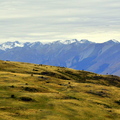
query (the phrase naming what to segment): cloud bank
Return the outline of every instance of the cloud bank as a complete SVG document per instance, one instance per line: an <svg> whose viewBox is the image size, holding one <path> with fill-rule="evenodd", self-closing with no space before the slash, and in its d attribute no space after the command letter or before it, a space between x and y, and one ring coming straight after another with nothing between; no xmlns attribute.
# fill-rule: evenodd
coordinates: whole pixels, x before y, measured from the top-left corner
<svg viewBox="0 0 120 120"><path fill-rule="evenodd" d="M120 13L119 15L120 7L120 1L118 0L89 0L91 1L85 0L60 0L62 1L54 0L10 0L12 1L6 0L0 0L0 42L11 41L19 40L20 41L32 41L30 42L37 41L49 41L67 39L88 39L92 41L101 42L111 39L116 39L120 41Z"/></svg>

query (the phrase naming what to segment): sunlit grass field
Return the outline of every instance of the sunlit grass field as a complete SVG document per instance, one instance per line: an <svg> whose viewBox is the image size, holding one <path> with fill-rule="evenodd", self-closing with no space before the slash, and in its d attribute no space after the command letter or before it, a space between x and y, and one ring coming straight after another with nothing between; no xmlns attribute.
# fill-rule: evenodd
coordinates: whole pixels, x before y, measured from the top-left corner
<svg viewBox="0 0 120 120"><path fill-rule="evenodd" d="M50 66L39 64L34 64L18 62L4 61L0 61L0 120L120 120L120 77L112 75L100 75L93 73L85 71L77 70L61 67Z"/></svg>

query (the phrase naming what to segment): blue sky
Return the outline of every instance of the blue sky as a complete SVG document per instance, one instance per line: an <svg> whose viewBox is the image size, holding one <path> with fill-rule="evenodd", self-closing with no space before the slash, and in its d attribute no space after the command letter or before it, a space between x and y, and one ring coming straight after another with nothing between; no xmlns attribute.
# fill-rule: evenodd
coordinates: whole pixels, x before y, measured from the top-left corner
<svg viewBox="0 0 120 120"><path fill-rule="evenodd" d="M0 0L0 42L12 41L16 41L17 40L21 42L25 42L27 41L31 42L40 41L54 41L59 40L76 39L80 40L81 39L87 39L91 41L98 42L103 42L112 39L116 39L116 40L120 41L120 12L119 14L120 8L120 0Z"/></svg>

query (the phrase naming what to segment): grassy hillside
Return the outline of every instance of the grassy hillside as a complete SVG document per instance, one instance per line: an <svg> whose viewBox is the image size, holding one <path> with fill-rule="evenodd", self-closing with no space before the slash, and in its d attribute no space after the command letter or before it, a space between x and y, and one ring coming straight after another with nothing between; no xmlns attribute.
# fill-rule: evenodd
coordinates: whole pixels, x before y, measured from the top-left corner
<svg viewBox="0 0 120 120"><path fill-rule="evenodd" d="M110 75L100 75L93 73L89 72L70 69L69 68L49 66L26 63L15 62L5 61L0 61L0 120L120 120L120 78L116 76Z"/></svg>

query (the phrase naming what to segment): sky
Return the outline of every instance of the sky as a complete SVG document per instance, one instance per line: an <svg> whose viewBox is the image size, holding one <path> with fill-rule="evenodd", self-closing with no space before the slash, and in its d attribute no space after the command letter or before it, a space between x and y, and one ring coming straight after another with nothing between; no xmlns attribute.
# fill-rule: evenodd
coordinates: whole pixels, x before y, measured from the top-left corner
<svg viewBox="0 0 120 120"><path fill-rule="evenodd" d="M91 41L98 42L102 42L107 41L111 39L115 39L119 41L120 41L120 0L0 0L0 42L12 41L29 42L34 42L39 41L44 42L48 42L60 40L65 40L76 39L80 40L83 39L87 39Z"/></svg>

